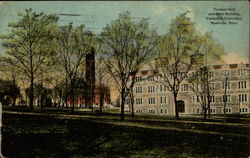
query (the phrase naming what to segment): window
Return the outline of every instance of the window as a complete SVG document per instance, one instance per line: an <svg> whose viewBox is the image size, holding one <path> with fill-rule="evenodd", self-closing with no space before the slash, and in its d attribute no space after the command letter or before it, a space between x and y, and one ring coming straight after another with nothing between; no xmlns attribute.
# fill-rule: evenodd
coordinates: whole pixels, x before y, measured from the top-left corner
<svg viewBox="0 0 250 158"><path fill-rule="evenodd" d="M223 102L230 102L231 100L231 96L230 95L226 95L226 98L225 95L223 95Z"/></svg>
<svg viewBox="0 0 250 158"><path fill-rule="evenodd" d="M165 85L160 85L159 89L160 87L160 92L164 91L165 92L167 88L167 86Z"/></svg>
<svg viewBox="0 0 250 158"><path fill-rule="evenodd" d="M143 98L137 98L135 99L136 103L137 104L141 104L139 105L143 104L142 99Z"/></svg>
<svg viewBox="0 0 250 158"><path fill-rule="evenodd" d="M215 101L215 97L214 96L210 96L210 102L214 103Z"/></svg>
<svg viewBox="0 0 250 158"><path fill-rule="evenodd" d="M142 77L140 75L139 77L135 77L135 82L141 82L142 81Z"/></svg>
<svg viewBox="0 0 250 158"><path fill-rule="evenodd" d="M238 82L238 88L241 89L246 88L246 81L242 81Z"/></svg>
<svg viewBox="0 0 250 158"><path fill-rule="evenodd" d="M154 93L155 91L155 87L153 86L149 86L148 89L148 93Z"/></svg>
<svg viewBox="0 0 250 158"><path fill-rule="evenodd" d="M222 82L222 89L225 89L225 86L227 86L226 89L230 89L230 82Z"/></svg>
<svg viewBox="0 0 250 158"><path fill-rule="evenodd" d="M210 78L214 77L214 72L212 71L210 71L208 75L209 79Z"/></svg>
<svg viewBox="0 0 250 158"><path fill-rule="evenodd" d="M136 87L136 93L142 93L142 87Z"/></svg>
<svg viewBox="0 0 250 158"><path fill-rule="evenodd" d="M240 108L240 112L248 112L248 109L246 108Z"/></svg>
<svg viewBox="0 0 250 158"><path fill-rule="evenodd" d="M148 81L154 81L154 76L148 76Z"/></svg>
<svg viewBox="0 0 250 158"><path fill-rule="evenodd" d="M210 109L211 114L212 113L215 113L215 109Z"/></svg>
<svg viewBox="0 0 250 158"><path fill-rule="evenodd" d="M238 76L242 76L246 75L246 69L238 69Z"/></svg>
<svg viewBox="0 0 250 158"><path fill-rule="evenodd" d="M160 97L160 104L166 104L167 102L167 97Z"/></svg>
<svg viewBox="0 0 250 158"><path fill-rule="evenodd" d="M209 83L209 89L211 90L215 90L215 83Z"/></svg>
<svg viewBox="0 0 250 158"><path fill-rule="evenodd" d="M155 98L149 98L149 104L155 104Z"/></svg>
<svg viewBox="0 0 250 158"><path fill-rule="evenodd" d="M181 90L187 92L188 90L188 84L182 84L181 86Z"/></svg>
<svg viewBox="0 0 250 158"><path fill-rule="evenodd" d="M240 94L239 97L239 102L247 102L247 94Z"/></svg>
<svg viewBox="0 0 250 158"><path fill-rule="evenodd" d="M198 95L197 97L197 103L201 102L200 101L200 99Z"/></svg>
<svg viewBox="0 0 250 158"><path fill-rule="evenodd" d="M136 110L137 113L142 113L142 110Z"/></svg>
<svg viewBox="0 0 250 158"><path fill-rule="evenodd" d="M223 72L223 76L229 76L230 75L230 71L228 70L224 70Z"/></svg>
<svg viewBox="0 0 250 158"><path fill-rule="evenodd" d="M166 93L167 88L166 84L165 86L164 84L164 90Z"/></svg>
<svg viewBox="0 0 250 158"><path fill-rule="evenodd" d="M155 110L149 110L149 113L155 113Z"/></svg>
<svg viewBox="0 0 250 158"><path fill-rule="evenodd" d="M130 103L130 98L128 98L124 101L126 102L124 103L129 105L131 102Z"/></svg>

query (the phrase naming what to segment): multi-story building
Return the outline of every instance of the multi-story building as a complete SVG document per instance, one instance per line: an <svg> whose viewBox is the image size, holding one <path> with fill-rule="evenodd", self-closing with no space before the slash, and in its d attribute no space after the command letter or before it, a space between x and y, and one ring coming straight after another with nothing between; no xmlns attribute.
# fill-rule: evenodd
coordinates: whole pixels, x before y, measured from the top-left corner
<svg viewBox="0 0 250 158"><path fill-rule="evenodd" d="M215 79L210 83L212 89L214 89L214 93L211 97L211 105L210 110L211 114L222 114L224 109L224 102L223 97L225 94L225 82L227 77L226 102L226 108L225 110L227 114L234 114L238 113L243 114L250 112L250 79L249 81L250 73L250 64L231 64L227 65L217 65L209 66L210 71L208 76ZM174 102L174 96L169 92L167 87L159 82L160 78L154 71L150 70L143 70L138 73L136 77L136 82L134 88L134 108L136 113L143 113L165 115L175 115ZM190 85L185 79L180 86L180 90L177 99L185 103L184 104L180 113L185 114L198 114L203 112L202 108L199 102L199 97L197 97L190 87Z"/></svg>

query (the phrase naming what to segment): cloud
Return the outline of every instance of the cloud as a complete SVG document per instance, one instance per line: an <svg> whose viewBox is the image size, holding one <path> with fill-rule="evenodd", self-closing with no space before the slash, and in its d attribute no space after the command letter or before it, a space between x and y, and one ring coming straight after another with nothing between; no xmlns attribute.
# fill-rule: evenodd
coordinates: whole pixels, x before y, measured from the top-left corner
<svg viewBox="0 0 250 158"><path fill-rule="evenodd" d="M152 10L155 14L160 14L164 13L167 9L160 5L155 5Z"/></svg>
<svg viewBox="0 0 250 158"><path fill-rule="evenodd" d="M236 53L227 53L226 55L222 56L222 58L226 65L227 64L236 64L245 63L249 63L249 57L243 57L239 55Z"/></svg>

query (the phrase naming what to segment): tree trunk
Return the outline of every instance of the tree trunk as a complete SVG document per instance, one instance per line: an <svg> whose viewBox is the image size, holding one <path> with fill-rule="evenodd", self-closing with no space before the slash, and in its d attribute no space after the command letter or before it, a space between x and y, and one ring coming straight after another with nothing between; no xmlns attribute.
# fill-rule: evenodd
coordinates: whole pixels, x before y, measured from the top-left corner
<svg viewBox="0 0 250 158"><path fill-rule="evenodd" d="M104 88L102 86L101 88L100 91L101 89L100 96L100 112L102 112L102 110L104 102Z"/></svg>
<svg viewBox="0 0 250 158"><path fill-rule="evenodd" d="M208 118L212 117L211 116L211 115L210 102L209 100L208 105Z"/></svg>
<svg viewBox="0 0 250 158"><path fill-rule="evenodd" d="M41 94L40 102L41 102L40 104L41 106L42 111L44 109L43 98L43 94Z"/></svg>
<svg viewBox="0 0 250 158"><path fill-rule="evenodd" d="M16 97L13 97L12 101L12 105L15 106L16 106Z"/></svg>
<svg viewBox="0 0 250 158"><path fill-rule="evenodd" d="M123 122L124 118L124 111L125 97L125 89L123 89L121 93L121 111L120 120L122 120Z"/></svg>
<svg viewBox="0 0 250 158"><path fill-rule="evenodd" d="M174 96L175 108L175 117L178 121L179 119L179 114L178 109L177 98L177 94L175 92Z"/></svg>
<svg viewBox="0 0 250 158"><path fill-rule="evenodd" d="M0 157L3 158L5 157L2 155L2 104L0 101Z"/></svg>
<svg viewBox="0 0 250 158"><path fill-rule="evenodd" d="M134 100L133 89L131 88L130 92L130 96L131 110L131 116L134 117Z"/></svg>
<svg viewBox="0 0 250 158"><path fill-rule="evenodd" d="M67 109L68 105L68 85L67 81L68 83L67 76L66 74L65 87L65 103L67 105L65 105Z"/></svg>
<svg viewBox="0 0 250 158"><path fill-rule="evenodd" d="M130 116L134 117L134 103L131 103L132 115Z"/></svg>
<svg viewBox="0 0 250 158"><path fill-rule="evenodd" d="M204 119L207 119L207 108L202 109L204 110Z"/></svg>
<svg viewBox="0 0 250 158"><path fill-rule="evenodd" d="M60 106L63 111L63 103L62 105L63 99L63 93L60 89L59 96L60 100L59 101L59 108Z"/></svg>
<svg viewBox="0 0 250 158"><path fill-rule="evenodd" d="M29 96L30 94L29 99L30 110L33 110L33 106L34 96L34 78L33 74L31 74L30 83L30 89Z"/></svg>
<svg viewBox="0 0 250 158"><path fill-rule="evenodd" d="M28 97L27 93L25 94L26 98L25 102L26 104L26 108L28 105Z"/></svg>
<svg viewBox="0 0 250 158"><path fill-rule="evenodd" d="M74 91L73 87L71 87L71 91L72 99L72 114L74 112L75 106L75 98Z"/></svg>

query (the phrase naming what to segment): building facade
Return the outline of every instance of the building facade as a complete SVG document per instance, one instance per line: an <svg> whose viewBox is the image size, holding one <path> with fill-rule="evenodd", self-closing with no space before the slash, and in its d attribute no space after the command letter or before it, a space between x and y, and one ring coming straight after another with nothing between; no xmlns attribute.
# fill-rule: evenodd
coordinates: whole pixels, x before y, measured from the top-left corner
<svg viewBox="0 0 250 158"><path fill-rule="evenodd" d="M213 82L210 83L213 90L214 88L214 92L211 96L210 114L223 114L224 110L224 102L223 97L225 94L225 82L227 77L226 102L226 108L225 110L227 114L245 114L250 112L250 64L231 64L227 65L217 65L209 66L210 71L209 74L210 78L214 78ZM167 87L159 82L160 78L155 72L147 70L143 70L138 73L136 77L136 82L134 88L134 105L135 113L142 113L164 115L175 115L174 102L174 96L169 92ZM177 99L184 103L182 109L179 114L198 114L203 113L199 98L195 94L186 80L184 80L180 86L180 88ZM194 70L190 72L191 74Z"/></svg>

